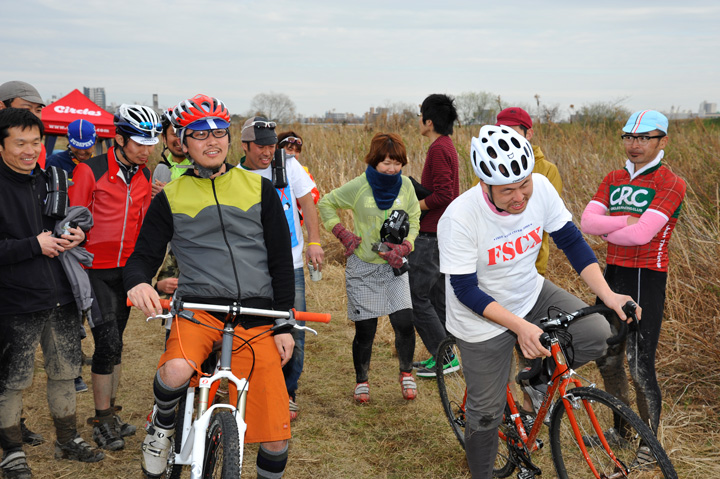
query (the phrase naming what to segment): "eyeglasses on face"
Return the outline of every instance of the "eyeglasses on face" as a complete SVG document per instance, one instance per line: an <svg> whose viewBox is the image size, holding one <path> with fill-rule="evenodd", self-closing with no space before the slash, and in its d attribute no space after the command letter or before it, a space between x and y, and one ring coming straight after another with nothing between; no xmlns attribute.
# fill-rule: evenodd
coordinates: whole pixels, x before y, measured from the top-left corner
<svg viewBox="0 0 720 479"><path fill-rule="evenodd" d="M253 127L258 128L267 128L274 129L276 126L276 122L268 121L253 121L252 123L243 127L243 130Z"/></svg>
<svg viewBox="0 0 720 479"><path fill-rule="evenodd" d="M646 145L653 139L658 139L662 138L667 135L661 134L663 135L640 135L636 136L628 134L622 134L621 138L625 144L632 144L637 139L638 144L642 146Z"/></svg>
<svg viewBox="0 0 720 479"><path fill-rule="evenodd" d="M229 134L229 129L213 129L211 130L198 130L187 133L186 137L187 136L196 140L206 140L211 135L216 138L223 138Z"/></svg>
<svg viewBox="0 0 720 479"><path fill-rule="evenodd" d="M144 129L145 130L154 130L158 132L162 132L162 124L160 123L156 123L154 124L150 122L140 122L139 124L140 128Z"/></svg>

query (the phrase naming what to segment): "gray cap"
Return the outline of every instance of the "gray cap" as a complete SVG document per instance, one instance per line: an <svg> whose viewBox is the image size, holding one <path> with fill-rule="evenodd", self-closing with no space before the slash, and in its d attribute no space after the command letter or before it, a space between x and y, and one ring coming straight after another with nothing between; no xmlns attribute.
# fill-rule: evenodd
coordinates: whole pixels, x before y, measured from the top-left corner
<svg viewBox="0 0 720 479"><path fill-rule="evenodd" d="M244 123L241 134L241 142L252 142L264 146L277 144L278 140L277 135L275 132L276 123L269 121L264 117L259 116L255 116L250 118Z"/></svg>
<svg viewBox="0 0 720 479"><path fill-rule="evenodd" d="M45 103L36 89L31 85L22 81L8 81L0 86L0 101L5 101L10 99L19 98L45 106Z"/></svg>

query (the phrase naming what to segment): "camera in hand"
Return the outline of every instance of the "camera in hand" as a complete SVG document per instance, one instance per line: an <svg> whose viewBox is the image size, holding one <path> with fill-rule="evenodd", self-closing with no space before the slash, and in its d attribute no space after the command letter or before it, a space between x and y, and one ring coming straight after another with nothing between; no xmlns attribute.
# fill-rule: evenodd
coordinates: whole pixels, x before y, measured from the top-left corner
<svg viewBox="0 0 720 479"><path fill-rule="evenodd" d="M381 228L380 234L381 240L373 245L373 251L389 251L389 249L384 243L401 244L408 235L410 226L408 214L403 210L393 210L390 216L384 222ZM402 275L410 269L406 258L403 258L403 266L400 268L393 268L393 271L396 276Z"/></svg>

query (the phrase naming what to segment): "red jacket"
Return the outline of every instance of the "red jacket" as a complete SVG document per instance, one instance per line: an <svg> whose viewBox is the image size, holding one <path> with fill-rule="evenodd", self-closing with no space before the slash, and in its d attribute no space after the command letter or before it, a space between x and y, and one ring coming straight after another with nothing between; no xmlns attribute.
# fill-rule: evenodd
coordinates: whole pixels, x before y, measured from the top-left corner
<svg viewBox="0 0 720 479"><path fill-rule="evenodd" d="M133 251L146 212L151 200L151 191L150 172L143 164L133 176L128 186L125 181L115 160L114 147L109 149L108 153L78 164L73 173L73 184L69 189L70 204L88 207L94 219L94 226L87 235L86 249L94 254L93 269L105 269L123 267Z"/></svg>

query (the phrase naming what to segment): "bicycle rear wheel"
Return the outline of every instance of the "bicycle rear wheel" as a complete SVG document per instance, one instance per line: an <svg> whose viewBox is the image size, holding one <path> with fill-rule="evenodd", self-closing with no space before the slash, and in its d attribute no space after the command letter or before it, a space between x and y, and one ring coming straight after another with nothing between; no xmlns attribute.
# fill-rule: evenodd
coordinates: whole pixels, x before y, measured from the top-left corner
<svg viewBox="0 0 720 479"><path fill-rule="evenodd" d="M465 445L464 437L465 421L466 386L462 368L462 362L460 361L460 369L454 373L446 374L436 374L439 393L445 414L449 421L454 434L464 449ZM451 351L460 360L460 353L453 336L447 336L438 347L438 352Z"/></svg>
<svg viewBox="0 0 720 479"><path fill-rule="evenodd" d="M202 479L217 478L240 478L239 439L238 428L232 413L228 411L221 411L213 415L208 429L202 475Z"/></svg>
<svg viewBox="0 0 720 479"><path fill-rule="evenodd" d="M553 409L550 427L550 440L553 459L558 475L562 479L594 476L588 463L589 461L597 471L600 477L613 478L657 478L676 479L677 475L666 453L652 432L632 410L619 400L606 392L595 388L581 387L569 390L567 396L569 409L563 406L561 397ZM600 431L609 445L607 451L599 437ZM587 448L588 461L582 454L580 442ZM573 429L573 422L577 425L581 439L578 439ZM596 423L592 419L592 415L596 417Z"/></svg>

